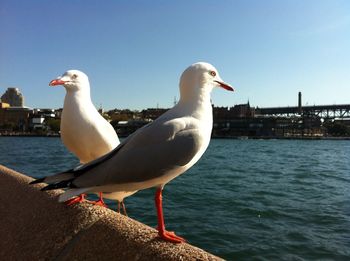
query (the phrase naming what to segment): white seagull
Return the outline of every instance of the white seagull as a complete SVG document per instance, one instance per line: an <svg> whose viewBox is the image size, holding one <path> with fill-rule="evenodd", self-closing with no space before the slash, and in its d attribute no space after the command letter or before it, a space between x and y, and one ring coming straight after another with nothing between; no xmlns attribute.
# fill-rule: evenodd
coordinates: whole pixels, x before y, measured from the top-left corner
<svg viewBox="0 0 350 261"><path fill-rule="evenodd" d="M52 86L63 85L66 90L60 128L62 141L69 151L76 155L79 159L81 164L85 164L106 154L119 145L119 139L114 129L109 122L104 119L96 109L91 100L90 95L90 87L89 80L86 74L77 70L69 70L59 77L51 81L48 85ZM84 194L67 202L70 205L84 200ZM44 181L49 183L55 177L47 177ZM97 204L104 205L102 198L100 193L100 198Z"/></svg>
<svg viewBox="0 0 350 261"><path fill-rule="evenodd" d="M78 168L59 174L65 176L61 180L42 189L47 190L59 188L70 188L58 198L62 202L82 193L93 192L130 192L153 187L157 187L155 198L158 220L158 235L165 240L176 243L184 242L184 239L165 229L162 206L162 190L167 183L187 170L196 163L203 154L208 146L211 136L213 119L210 95L213 88L218 86L230 91L234 91L232 87L223 81L214 67L208 63L200 62L188 67L183 73L180 80L180 100L174 107L149 124L132 134L110 153Z"/></svg>

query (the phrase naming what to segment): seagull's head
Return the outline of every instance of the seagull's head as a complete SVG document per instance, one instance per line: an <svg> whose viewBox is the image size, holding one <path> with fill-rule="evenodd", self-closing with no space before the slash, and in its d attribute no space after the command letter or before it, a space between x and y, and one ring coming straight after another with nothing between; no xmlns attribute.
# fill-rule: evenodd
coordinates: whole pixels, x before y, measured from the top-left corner
<svg viewBox="0 0 350 261"><path fill-rule="evenodd" d="M220 87L225 89L229 91L235 90L228 84L223 81L220 76L216 68L212 65L208 63L202 62L197 63L193 64L186 69L181 76L180 81L180 86L181 96L192 96L196 94L206 93L210 93L214 87Z"/></svg>
<svg viewBox="0 0 350 261"><path fill-rule="evenodd" d="M63 85L65 87L67 91L78 91L85 90L89 91L89 82L88 78L86 74L78 70L71 70L67 71L61 76L51 81L49 84L51 86Z"/></svg>

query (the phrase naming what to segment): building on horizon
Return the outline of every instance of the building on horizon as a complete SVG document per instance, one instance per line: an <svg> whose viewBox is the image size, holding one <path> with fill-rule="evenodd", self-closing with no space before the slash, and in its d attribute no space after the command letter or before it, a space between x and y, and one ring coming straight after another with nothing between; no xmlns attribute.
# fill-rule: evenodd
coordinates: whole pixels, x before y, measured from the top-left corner
<svg viewBox="0 0 350 261"><path fill-rule="evenodd" d="M1 101L4 103L8 103L11 107L24 107L24 97L20 91L19 88L12 87L8 87L6 91L1 97Z"/></svg>
<svg viewBox="0 0 350 261"><path fill-rule="evenodd" d="M3 131L18 131L23 132L28 131L30 124L30 118L34 111L30 108L24 107L6 107L0 109L0 132Z"/></svg>
<svg viewBox="0 0 350 261"><path fill-rule="evenodd" d="M1 101L1 98L0 100L0 109L9 108L10 106L10 104L6 103Z"/></svg>

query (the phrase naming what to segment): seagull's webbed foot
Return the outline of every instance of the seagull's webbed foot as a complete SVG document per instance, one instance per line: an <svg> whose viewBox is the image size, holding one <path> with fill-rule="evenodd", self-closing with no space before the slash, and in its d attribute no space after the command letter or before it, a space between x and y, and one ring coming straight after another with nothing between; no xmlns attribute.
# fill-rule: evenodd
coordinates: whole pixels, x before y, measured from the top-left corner
<svg viewBox="0 0 350 261"><path fill-rule="evenodd" d="M165 231L158 231L158 233L159 237L166 241L174 243L183 243L187 241L183 238L179 236L177 236L174 232L163 230Z"/></svg>
<svg viewBox="0 0 350 261"><path fill-rule="evenodd" d="M65 204L68 206L74 205L75 204L80 203L85 201L86 194L82 194L78 196L67 201L65 201Z"/></svg>
<svg viewBox="0 0 350 261"><path fill-rule="evenodd" d="M96 201L89 201L89 203L100 206L107 208L107 206L104 202L104 201L100 199Z"/></svg>
<svg viewBox="0 0 350 261"><path fill-rule="evenodd" d="M99 195L99 199L96 201L89 201L89 203L100 206L107 208L107 206L104 202L102 197L102 193L100 191Z"/></svg>

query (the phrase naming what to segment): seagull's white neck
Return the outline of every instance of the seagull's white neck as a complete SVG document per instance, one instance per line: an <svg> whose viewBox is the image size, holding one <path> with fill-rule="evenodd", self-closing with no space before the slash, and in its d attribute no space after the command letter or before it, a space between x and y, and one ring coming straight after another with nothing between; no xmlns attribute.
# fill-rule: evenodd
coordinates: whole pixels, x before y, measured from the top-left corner
<svg viewBox="0 0 350 261"><path fill-rule="evenodd" d="M90 93L88 92L78 91L74 91L76 92L68 92L66 93L66 97L73 97L79 99L81 101L91 101Z"/></svg>
<svg viewBox="0 0 350 261"><path fill-rule="evenodd" d="M203 84L192 88L188 88L185 86L180 86L180 99L178 105L182 110L186 110L186 113L190 113L193 116L199 119L206 117L212 117L212 113L211 100L210 94L212 89L212 87L207 84Z"/></svg>
<svg viewBox="0 0 350 261"><path fill-rule="evenodd" d="M66 88L66 97L72 97L77 98L82 101L89 101L91 102L90 92L90 88L89 84L85 84L82 88L76 89L78 88Z"/></svg>
<svg viewBox="0 0 350 261"><path fill-rule="evenodd" d="M89 85L83 88L72 90L68 88L66 88L67 91L65 96L64 103L64 110L68 111L77 112L94 113L95 109L95 107L92 102L90 95L90 90Z"/></svg>

